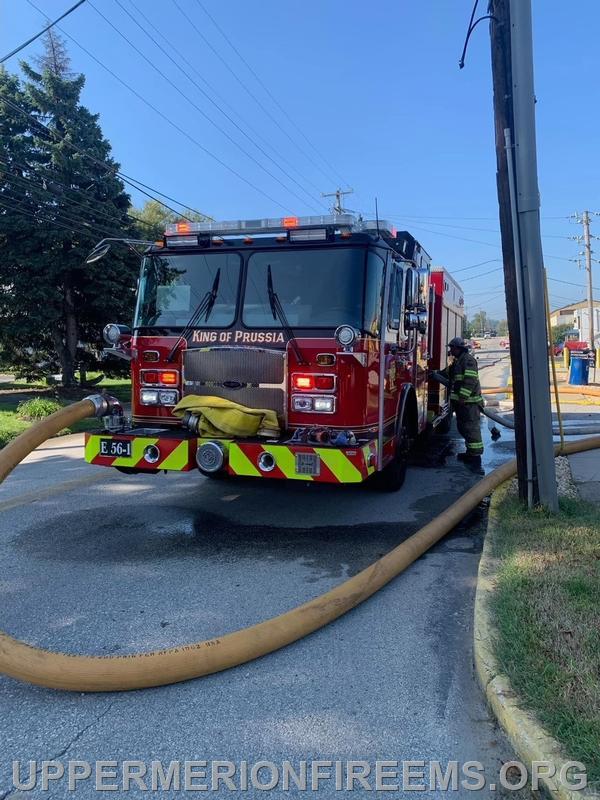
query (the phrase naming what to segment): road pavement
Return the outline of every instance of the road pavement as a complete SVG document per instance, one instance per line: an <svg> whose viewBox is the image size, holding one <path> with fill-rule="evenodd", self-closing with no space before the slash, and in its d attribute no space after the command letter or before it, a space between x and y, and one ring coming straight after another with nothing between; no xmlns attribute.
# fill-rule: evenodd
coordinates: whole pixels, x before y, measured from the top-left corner
<svg viewBox="0 0 600 800"><path fill-rule="evenodd" d="M156 649L222 634L278 614L335 586L405 539L473 484L477 477L454 459L461 442L453 435L437 438L413 460L405 487L397 494L378 494L371 490L249 480L212 481L195 474L128 476L82 463L81 435L51 440L14 471L0 492L0 628L31 643L57 651L106 655ZM472 667L472 611L486 513L480 508L453 532L377 595L323 630L272 655L228 671L175 686L118 694L82 694L52 691L0 677L0 800L15 797L97 797L92 781L81 781L71 793L65 780L24 793L12 790L12 762L48 759L163 761L194 759L298 764L303 759L355 759L375 764L375 760L481 761L489 781L497 782L499 768L512 754L485 707ZM493 444L486 433L487 469L512 455L510 434ZM322 783L317 797L338 797L333 781ZM277 798L305 794L279 787L269 793ZM135 798L149 793L134 785L127 794ZM474 792L460 789L451 795L471 798ZM484 794L502 797L506 792L485 790ZM222 786L217 796L234 793ZM181 793L161 792L167 798Z"/></svg>

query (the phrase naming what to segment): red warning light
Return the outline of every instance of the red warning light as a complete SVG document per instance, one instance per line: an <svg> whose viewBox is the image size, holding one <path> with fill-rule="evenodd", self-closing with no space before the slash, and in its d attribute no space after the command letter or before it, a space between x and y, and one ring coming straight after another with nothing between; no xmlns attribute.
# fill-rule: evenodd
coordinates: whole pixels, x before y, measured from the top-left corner
<svg viewBox="0 0 600 800"><path fill-rule="evenodd" d="M176 225L177 233L181 233L183 234L188 233L191 231L190 224L187 222L177 222Z"/></svg>
<svg viewBox="0 0 600 800"><path fill-rule="evenodd" d="M282 223L284 228L293 228L298 227L299 223L299 218L294 216L292 217L283 217Z"/></svg>

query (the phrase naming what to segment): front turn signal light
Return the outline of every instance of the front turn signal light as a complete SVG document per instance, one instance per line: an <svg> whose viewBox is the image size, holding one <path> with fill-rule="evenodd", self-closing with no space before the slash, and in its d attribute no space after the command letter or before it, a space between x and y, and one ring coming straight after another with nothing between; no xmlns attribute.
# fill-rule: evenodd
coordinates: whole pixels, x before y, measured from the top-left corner
<svg viewBox="0 0 600 800"><path fill-rule="evenodd" d="M159 382L163 385L173 386L177 385L179 380L179 376L177 371L159 371Z"/></svg>

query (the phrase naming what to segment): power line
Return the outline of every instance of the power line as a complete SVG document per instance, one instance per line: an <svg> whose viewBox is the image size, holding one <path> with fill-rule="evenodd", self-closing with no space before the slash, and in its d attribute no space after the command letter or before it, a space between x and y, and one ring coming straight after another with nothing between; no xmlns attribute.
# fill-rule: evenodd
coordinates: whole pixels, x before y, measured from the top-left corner
<svg viewBox="0 0 600 800"><path fill-rule="evenodd" d="M498 217L480 217L458 216L438 216L418 215L402 214L389 212L389 216L396 218L406 219L427 220L427 221L436 219L455 220L459 220L498 221ZM568 220L570 217L564 216L543 216L542 220Z"/></svg>
<svg viewBox="0 0 600 800"><path fill-rule="evenodd" d="M172 127L184 136L202 151L242 181L264 196L271 202L287 211L286 207L281 204L239 173L236 170L206 148L200 142L144 97L135 89L118 75L72 36L61 28L61 32L114 78ZM189 219L184 214L176 211L166 204L159 201L163 205L185 219ZM27 0L39 13L43 13L31 0ZM136 186L141 193L148 194ZM118 173L122 177L124 173ZM195 210L188 206L193 211Z"/></svg>
<svg viewBox="0 0 600 800"><path fill-rule="evenodd" d="M67 214L61 209L53 209L47 205L39 212L49 217L54 211L54 216L68 222L72 223L76 226L83 225L90 230L95 230L100 236L119 236L123 233L123 229L119 230L112 228L105 227L102 223L93 223L83 219L75 219ZM41 202L34 197L25 195L13 197L5 191L0 193L1 196L13 201L20 202L30 201L37 204Z"/></svg>
<svg viewBox="0 0 600 800"><path fill-rule="evenodd" d="M503 291L504 289L503 285L499 285L499 286L480 291L474 292L469 291L469 295L470 297L475 295L488 294L492 292L501 291L499 290Z"/></svg>
<svg viewBox="0 0 600 800"><path fill-rule="evenodd" d="M153 195L158 195L167 199L181 206L186 210L194 212L201 216L211 219L213 219L187 204L177 200L132 176L130 176L114 167L101 162L79 148L79 149L47 127L46 129L75 149L83 155L95 161L103 166L113 170L126 184L130 185L138 191L184 219L189 219L180 211L178 211L160 200ZM62 28L57 26L59 30L98 63L103 66L97 59ZM28 4L44 17L44 12L36 6L33 0L27 0ZM19 108L13 104L12 106L22 114L29 116L24 110ZM40 126L45 127L37 120L35 120ZM145 189L155 193L150 194Z"/></svg>
<svg viewBox="0 0 600 800"><path fill-rule="evenodd" d="M503 267L499 267L492 270L477 275L471 276L461 279L462 284L463 283L470 280L473 280L489 275L503 270Z"/></svg>
<svg viewBox="0 0 600 800"><path fill-rule="evenodd" d="M483 245L497 249L501 249L500 245L479 240L474 240L466 237L458 236L438 231L434 231L422 227L418 225L412 225L413 229L422 231L432 235L445 237L477 244ZM572 260L566 257L548 254L544 254L545 258L549 258L557 260L570 261Z"/></svg>
<svg viewBox="0 0 600 800"><path fill-rule="evenodd" d="M558 279L549 277L548 280L555 282L561 283L566 285L575 286L578 288L585 290L586 287L582 285L571 282ZM599 287L590 287L595 291L600 291Z"/></svg>
<svg viewBox="0 0 600 800"><path fill-rule="evenodd" d="M48 25L38 33L16 48L7 55L0 59L0 64L2 64L13 56L15 55L37 39L49 30L60 21L69 15L85 2L85 0L80 0L60 16Z"/></svg>
<svg viewBox="0 0 600 800"><path fill-rule="evenodd" d="M57 140L65 144L79 154L102 167L103 169L114 172L124 183L130 185L151 199L155 200L178 216L190 220L180 211L178 211L138 186L134 183L135 179L131 178L124 173L120 172L115 166L96 158L84 149L74 144L54 130L45 125L9 99L6 94L0 91L0 96L7 105L26 118L32 123L43 129ZM31 0L27 0L30 4Z"/></svg>
<svg viewBox="0 0 600 800"><path fill-rule="evenodd" d="M279 101L273 94L268 87L232 42L224 31L200 0L196 0L197 4L208 17L219 32L266 93L271 99L292 126L302 137L314 151L337 179L347 186L350 184L342 177L316 147L306 136Z"/></svg>
<svg viewBox="0 0 600 800"><path fill-rule="evenodd" d="M300 146L297 142L285 129L241 78L216 49L208 38L205 36L192 19L176 0L171 0L175 6L201 39L224 65L251 98L261 109L277 127L289 140L313 165L317 169L325 176L326 174L322 167L318 164L306 150ZM331 176L327 176L328 181L331 180ZM294 128L298 130L297 125L294 124Z"/></svg>
<svg viewBox="0 0 600 800"><path fill-rule="evenodd" d="M90 1L90 5L114 31L180 95L190 104L212 125L249 159L286 190L303 203L307 202L268 169L248 151L241 146L229 133L216 122L198 105L148 57L117 27ZM259 145L241 128L229 114L221 108L189 73L179 65L168 52L135 18L121 3L120 0L114 1L134 23L182 73L226 118L236 129L240 132L276 166L304 192L309 193ZM319 210L312 206L313 210Z"/></svg>
<svg viewBox="0 0 600 800"><path fill-rule="evenodd" d="M116 216L110 214L97 208L90 208L90 206L85 204L65 195L59 191L51 189L48 185L40 184L22 175L16 175L9 170L0 168L0 173L7 176L12 180L24 184L25 188L31 187L39 191L46 192L58 201L60 199L65 200L70 204L80 207L84 209L93 216L99 216L122 226L123 220ZM145 225L149 228L155 228L152 224L138 217L130 215L126 212L122 211L123 216L139 224ZM57 186L63 187L64 191L76 191L57 181L52 178L52 183ZM96 199L79 190L79 193L83 196L89 201ZM0 164L7 166L13 166L0 159ZM116 213L119 210L115 208Z"/></svg>
<svg viewBox="0 0 600 800"><path fill-rule="evenodd" d="M9 168L3 172L16 180L26 181L48 192L52 192L58 197L62 196L61 191L49 189L48 182L57 187L61 187L66 192L71 192L83 197L89 202L95 199L86 191L74 186L68 186L64 183L51 176L53 171L49 169L48 177L38 172L34 168L29 165L24 165L14 161L9 162L0 158L0 163ZM139 224L144 225L150 228L155 227L140 217L136 215L123 211L122 214L129 219ZM32 179L21 174L17 175L9 170L13 167L38 177L43 181L45 185L35 183ZM118 218L103 211L94 210L94 214L99 214L113 220L117 220ZM72 203L89 209L89 206L78 202L69 197L65 197ZM118 212L116 206L114 211Z"/></svg>
<svg viewBox="0 0 600 800"><path fill-rule="evenodd" d="M497 234L501 233L498 228L491 229L476 227L456 225L445 223L435 222L429 218L411 217L412 220L423 222L426 224L458 230L476 231L483 232L491 232ZM546 239L550 238L563 239L567 240L571 237L565 235L551 234L545 234L542 238ZM386 216L394 220L403 219L405 218L400 215L387 214Z"/></svg>
<svg viewBox="0 0 600 800"><path fill-rule="evenodd" d="M181 51L173 42L169 40L161 29L159 36L167 45L192 71L212 92L220 101L226 107L241 120L245 127L253 133L255 137L260 139L277 155L278 159L296 172L305 183L309 184L319 193L319 187L303 174L276 148L251 126L249 122L240 115L215 88ZM313 199L312 195L292 176L280 167L264 149L248 136L247 131L239 127L205 91L198 87L201 92L208 98L210 102L218 108L242 133L246 137L289 178ZM129 0L137 15L141 18L152 28L156 27L133 0ZM120 4L119 0L115 0L122 10L130 16L140 28L138 21ZM171 55L163 49L168 58L173 61ZM175 65L181 70L180 65Z"/></svg>
<svg viewBox="0 0 600 800"><path fill-rule="evenodd" d="M458 273L473 269L477 267L496 262L501 260L499 259L492 259L481 262L476 264L458 269L447 268L451 275L458 274Z"/></svg>
<svg viewBox="0 0 600 800"><path fill-rule="evenodd" d="M54 219L50 216L39 211L30 211L23 208L19 208L5 203L0 200L0 205L15 213L29 216L39 221L41 220L73 232L81 233L86 232L96 239L99 235L103 237L108 236L120 236L122 231L118 232L113 230L102 229L81 220L75 220L61 213L57 213ZM0 193L0 198L6 198L15 202L24 202L25 198L15 198L6 194Z"/></svg>

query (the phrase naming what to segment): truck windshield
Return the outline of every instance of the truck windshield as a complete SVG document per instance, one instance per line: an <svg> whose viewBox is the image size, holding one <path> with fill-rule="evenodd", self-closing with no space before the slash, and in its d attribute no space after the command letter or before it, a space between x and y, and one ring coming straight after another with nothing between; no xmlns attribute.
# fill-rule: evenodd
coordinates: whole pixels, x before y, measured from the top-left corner
<svg viewBox="0 0 600 800"><path fill-rule="evenodd" d="M216 273L220 270L217 293L208 320L202 316L194 327L226 327L232 324L235 318L241 260L239 253L220 253L202 254L155 254L144 258L141 276L134 324L134 328L153 327L184 327L202 299L214 284Z"/></svg>
<svg viewBox="0 0 600 800"><path fill-rule="evenodd" d="M365 250L360 248L324 248L322 249L293 250L254 253L249 259L243 310L243 322L248 327L281 327L281 320L274 317L269 298L269 266L274 290L292 328L323 327L336 327L341 324L349 324L363 329L363 301L365 282Z"/></svg>

